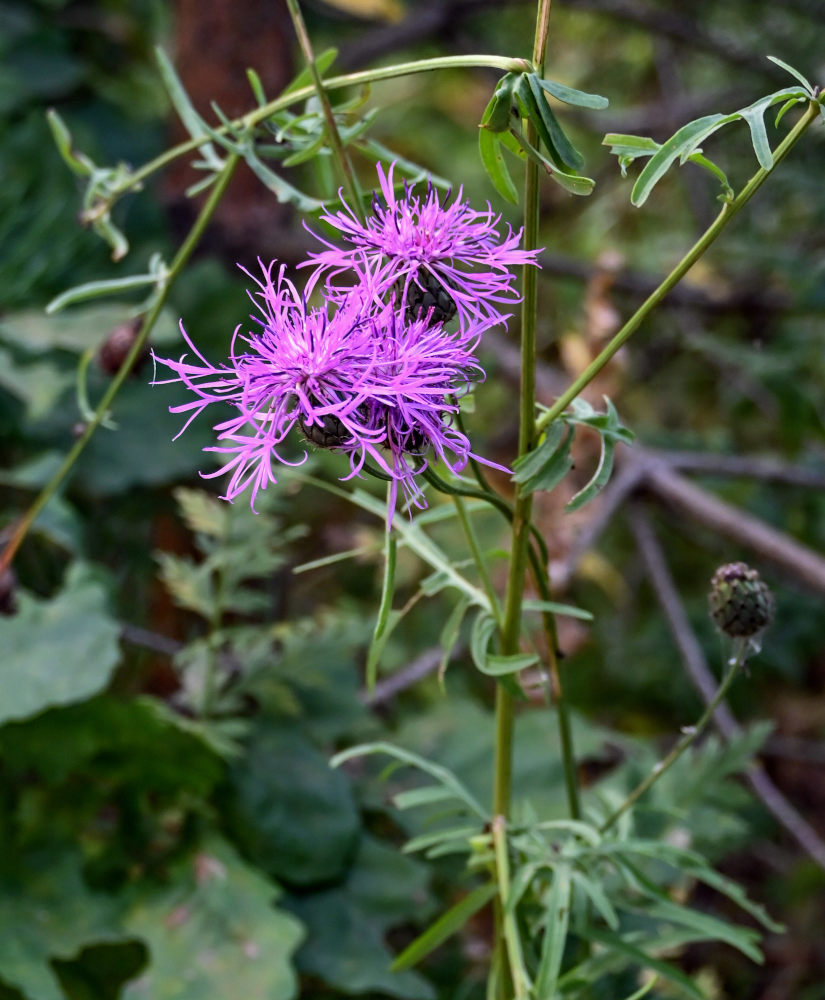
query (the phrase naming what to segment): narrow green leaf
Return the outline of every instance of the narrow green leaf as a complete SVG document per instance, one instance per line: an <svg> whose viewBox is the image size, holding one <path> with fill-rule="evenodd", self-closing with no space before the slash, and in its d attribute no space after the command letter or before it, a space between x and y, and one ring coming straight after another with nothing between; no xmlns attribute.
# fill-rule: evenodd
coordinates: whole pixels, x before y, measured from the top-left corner
<svg viewBox="0 0 825 1000"><path fill-rule="evenodd" d="M495 133L506 131L509 126L511 111L513 103L513 91L517 79L515 74L508 73L499 81L493 96L487 106L481 120L480 127Z"/></svg>
<svg viewBox="0 0 825 1000"><path fill-rule="evenodd" d="M470 918L492 900L498 892L495 883L488 883L476 888L445 913L421 935L410 944L395 960L391 966L394 971L406 969L416 964L463 927Z"/></svg>
<svg viewBox="0 0 825 1000"><path fill-rule="evenodd" d="M732 199L734 195L733 189L729 182L726 174L718 165L702 154L698 152L694 152L688 157L689 161L704 168L718 179L723 189L723 194L725 198Z"/></svg>
<svg viewBox="0 0 825 1000"><path fill-rule="evenodd" d="M88 157L74 148L70 132L62 118L54 108L47 110L46 118L61 157L67 165L77 176L90 177L96 168L94 162Z"/></svg>
<svg viewBox="0 0 825 1000"><path fill-rule="evenodd" d="M644 204L652 190L676 159L693 151L703 139L736 116L714 114L695 120L682 127L668 140L663 144L646 165L636 182L631 195L631 201L637 207Z"/></svg>
<svg viewBox="0 0 825 1000"><path fill-rule="evenodd" d="M258 74L252 67L246 68L246 76L255 98L259 106L264 106L267 102L266 95L260 78Z"/></svg>
<svg viewBox="0 0 825 1000"><path fill-rule="evenodd" d="M324 75L334 62L338 54L337 48L328 48L315 57L315 61L316 67L320 76ZM311 70L307 67L301 71L283 91L283 96L292 92L312 85L313 81Z"/></svg>
<svg viewBox="0 0 825 1000"><path fill-rule="evenodd" d="M367 688L370 692L374 690L378 664L388 641L393 631L404 615L400 610L391 610L387 615L380 636L374 633L368 652L365 670Z"/></svg>
<svg viewBox="0 0 825 1000"><path fill-rule="evenodd" d="M543 89L562 102L572 105L601 111L609 106L609 100L602 96L581 91L548 79L537 78L539 84Z"/></svg>
<svg viewBox="0 0 825 1000"><path fill-rule="evenodd" d="M443 652L438 669L438 675L439 684L443 687L445 674L454 648L458 640L462 623L467 611L471 604L470 600L466 595L462 595L448 617L441 631L439 642Z"/></svg>
<svg viewBox="0 0 825 1000"><path fill-rule="evenodd" d="M544 922L544 935L540 960L535 987L536 996L551 999L555 994L563 958L569 921L572 886L570 868L566 865L559 865L555 867Z"/></svg>
<svg viewBox="0 0 825 1000"><path fill-rule="evenodd" d="M741 111L742 117L746 122L750 130L752 143L758 162L763 169L770 169L773 165L773 157L764 122L764 107L752 107Z"/></svg>
<svg viewBox="0 0 825 1000"><path fill-rule="evenodd" d="M46 307L46 314L54 314L67 306L82 301L103 297L109 295L114 295L140 287L158 284L158 274L141 274L121 278L109 279L88 282L67 290L50 301Z"/></svg>
<svg viewBox="0 0 825 1000"><path fill-rule="evenodd" d="M812 97L814 93L814 88L803 74L787 63L775 56L769 55L766 57L775 64L784 69L793 76L803 85L806 90L808 95Z"/></svg>
<svg viewBox="0 0 825 1000"><path fill-rule="evenodd" d="M430 785L401 792L392 797L393 804L401 811L438 802L442 802L455 798L455 793L450 789L442 785Z"/></svg>
<svg viewBox="0 0 825 1000"><path fill-rule="evenodd" d="M377 667L380 656L380 650L373 656L374 651L388 630L394 594L397 542L396 538L392 531L388 530L385 535L384 572L380 605L367 662L366 684L369 692L374 691L377 674Z"/></svg>
<svg viewBox="0 0 825 1000"><path fill-rule="evenodd" d="M515 471L514 480L521 483L523 492L528 493L538 490L551 490L561 482L574 465L570 454L573 432L572 428L560 422L558 426L562 428L563 440L553 448L557 435L554 431L552 439L548 432L548 441L526 457L528 461L523 464L516 462L514 466ZM538 460L540 454L544 461ZM525 468L533 471L526 473Z"/></svg>
<svg viewBox="0 0 825 1000"><path fill-rule="evenodd" d="M476 617L472 628L470 640L470 650L473 661L478 669L484 673L487 659L489 655L488 650L490 640L496 629L496 622L490 613L481 609Z"/></svg>
<svg viewBox="0 0 825 1000"><path fill-rule="evenodd" d="M654 975L649 981L637 990L623 1000L640 1000L650 992L656 984L658 980L658 975Z"/></svg>
<svg viewBox="0 0 825 1000"><path fill-rule="evenodd" d="M683 869L685 874L715 889L724 895L757 920L768 930L774 933L782 933L786 930L783 925L773 920L763 906L750 900L742 887L737 883L705 865L699 866L687 866Z"/></svg>
<svg viewBox="0 0 825 1000"><path fill-rule="evenodd" d="M194 107L172 63L162 48L158 46L155 51L161 77L176 111L182 122L192 138L205 140L199 149L212 170L220 170L224 165L208 138L208 131L205 123Z"/></svg>
<svg viewBox="0 0 825 1000"><path fill-rule="evenodd" d="M497 134L480 127L479 132L479 151L482 164L493 185L502 197L514 204L518 204L518 193L514 185L502 153L502 145Z"/></svg>
<svg viewBox="0 0 825 1000"><path fill-rule="evenodd" d="M402 849L403 853L413 853L430 848L443 843L462 841L466 845L470 837L477 835L480 829L476 826L454 827L414 837L405 843Z"/></svg>
<svg viewBox="0 0 825 1000"><path fill-rule="evenodd" d="M451 771L412 752L383 741L358 745L335 755L330 762L330 766L337 767L348 760L363 756L382 754L392 757L397 762L411 766L431 776L453 792L456 798L465 803L469 809L484 821L488 819L488 814L478 801Z"/></svg>
<svg viewBox="0 0 825 1000"><path fill-rule="evenodd" d="M565 512L569 513L579 509L595 497L606 485L612 472L615 446L614 442L603 436L601 440L601 447L599 463L593 475L587 484L575 494L565 506Z"/></svg>
<svg viewBox="0 0 825 1000"><path fill-rule="evenodd" d="M774 123L774 127L778 127L788 110L795 106L799 102L799 98L789 98L782 106L775 118Z"/></svg>
<svg viewBox="0 0 825 1000"><path fill-rule="evenodd" d="M519 672L540 662L539 655L532 653L509 654L511 655L488 654L479 669L483 673L489 676L499 677Z"/></svg>
<svg viewBox="0 0 825 1000"><path fill-rule="evenodd" d="M508 134L512 136L526 155L532 159L541 167L561 186L570 193L581 196L586 196L592 193L595 183L591 178L566 173L545 157L518 131L511 128Z"/></svg>
<svg viewBox="0 0 825 1000"><path fill-rule="evenodd" d="M586 621L592 621L594 617L592 613L584 609L558 602L533 599L528 599L523 602L523 610L529 612L547 612Z"/></svg>
<svg viewBox="0 0 825 1000"><path fill-rule="evenodd" d="M573 870L571 874L573 882L590 900L594 907L613 931L617 930L619 926L619 918L605 891L597 880L591 879L581 872Z"/></svg>
<svg viewBox="0 0 825 1000"><path fill-rule="evenodd" d="M611 147L611 153L630 159L651 156L661 148L660 144L651 138L626 134L607 133L601 143Z"/></svg>
<svg viewBox="0 0 825 1000"><path fill-rule="evenodd" d="M624 956L639 967L652 969L695 1000L705 1000L704 995L692 980L679 969L667 962L647 953L618 934L586 926L578 929L582 936Z"/></svg>
<svg viewBox="0 0 825 1000"><path fill-rule="evenodd" d="M324 206L324 202L307 195L291 185L265 165L258 157L251 146L244 148L243 155L250 168L268 189L274 193L278 201L282 203L292 203L300 211L310 213L320 211Z"/></svg>
<svg viewBox="0 0 825 1000"><path fill-rule="evenodd" d="M542 122L552 138L553 144L564 164L576 171L580 170L584 165L584 158L578 150L574 147L565 133L545 98L537 76L531 73L527 78L535 100L535 105L539 112Z"/></svg>
<svg viewBox="0 0 825 1000"><path fill-rule="evenodd" d="M564 421L556 420L547 428L544 438L537 447L515 461L513 480L519 483L526 482L540 471L556 451L561 444L567 431Z"/></svg>

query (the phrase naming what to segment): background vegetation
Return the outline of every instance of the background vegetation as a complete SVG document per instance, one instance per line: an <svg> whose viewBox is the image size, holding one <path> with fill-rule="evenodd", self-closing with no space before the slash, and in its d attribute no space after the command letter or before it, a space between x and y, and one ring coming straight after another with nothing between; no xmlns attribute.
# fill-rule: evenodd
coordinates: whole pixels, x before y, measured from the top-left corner
<svg viewBox="0 0 825 1000"><path fill-rule="evenodd" d="M389 972L392 955L456 898L462 867L447 856L426 863L398 852L398 843L427 826L391 799L415 780L402 771L383 783L368 763L330 770L330 754L359 740L384 738L452 767L483 800L489 799L492 685L472 668L462 634L441 688L435 676L448 604L418 605L390 636L374 694L360 687L381 584L382 522L294 478L268 491L261 515L219 502L198 474L210 428L194 427L177 443L171 393L150 386L149 364L118 395L114 429L97 433L65 491L47 506L0 587L0 998L38 1000L387 997L460 1000L482 996L491 930L483 914L416 971ZM595 613L593 625L565 619L560 641L583 778L594 795L633 787L677 730L700 714L698 686L724 654L704 612L707 584L716 565L742 557L758 566L777 594L777 618L748 677L736 685L721 739L708 740L657 787L651 830L705 852L787 926L767 938L762 968L726 946L688 945L672 955L710 997L812 1000L825 996L825 948L821 935L825 878L825 708L822 628L825 456L825 211L821 125L800 145L716 247L592 387L593 404L609 393L638 442L619 453L617 475L599 503L565 517L562 505L593 471L597 442L580 439L571 483L537 501L559 595ZM230 114L251 106L243 69L252 64L273 94L301 67L281 5L100 0L5 0L0 6L0 494L6 530L70 447L79 422L77 366L88 362L86 393L98 400L113 370L102 345L129 324L133 301L75 306L48 318L43 307L66 286L119 270L102 241L77 225L79 190L53 146L44 111L54 105L94 161L141 163L160 153L176 133L152 49L164 45L204 114L213 98ZM610 97L607 112L569 112L565 119L598 183L588 201L544 188L539 397L548 403L590 359L716 213L714 182L689 166L670 174L640 211L600 137L630 131L663 140L690 117L739 107L787 82L769 52L822 80L823 4L817 0L680 5L637 0L577 0L554 9L548 64L554 78ZM249 307L236 262L301 259L309 242L298 218L251 177L239 176L187 273L175 288L154 340L174 356L179 316L209 356L220 357ZM316 50L336 45L340 72L387 59L453 52L530 53L533 4L467 1L306 4ZM480 71L452 71L377 84L372 137L509 215L478 163L476 127L496 79ZM120 209L135 269L178 244L193 213L182 192L194 178L177 165ZM518 717L515 789L543 815L563 813L564 788L554 727L539 684ZM483 453L507 463L515 452L516 331L486 340L487 385L472 427ZM754 169L745 128L719 143L722 166L741 183ZM401 562L399 604L415 592L424 568L408 555ZM708 913L725 916L724 900L701 887L676 885ZM307 163L292 174L308 189L324 180L325 164ZM335 482L336 458L318 452L309 472ZM494 514L480 522L486 547L502 544ZM626 996L641 981L626 973L609 995ZM307 567L314 560L353 549L353 558ZM677 995L667 982L648 995Z"/></svg>

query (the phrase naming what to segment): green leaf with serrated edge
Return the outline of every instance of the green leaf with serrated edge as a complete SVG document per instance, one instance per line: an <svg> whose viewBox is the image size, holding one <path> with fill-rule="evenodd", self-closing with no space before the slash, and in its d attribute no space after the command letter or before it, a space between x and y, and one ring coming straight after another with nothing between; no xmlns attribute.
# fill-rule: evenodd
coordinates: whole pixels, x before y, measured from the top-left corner
<svg viewBox="0 0 825 1000"><path fill-rule="evenodd" d="M292 92L313 85L313 77L310 68L306 67L300 72L282 92L283 96ZM337 48L330 48L315 56L315 62L316 68L320 76L324 75L334 62L338 54Z"/></svg>
<svg viewBox="0 0 825 1000"><path fill-rule="evenodd" d="M551 997L555 995L563 957L569 922L572 886L569 866L561 864L555 867L544 919L544 935L540 961L535 984L536 995L540 997Z"/></svg>
<svg viewBox="0 0 825 1000"><path fill-rule="evenodd" d="M594 617L592 613L584 609L569 605L557 602L534 599L528 599L523 602L522 607L525 612L548 612L554 614L578 619L586 621L592 621Z"/></svg>
<svg viewBox="0 0 825 1000"><path fill-rule="evenodd" d="M407 969L416 964L463 927L472 916L490 902L497 894L497 886L493 883L488 883L473 890L445 913L421 935L408 946L395 960L392 965L393 970Z"/></svg>
<svg viewBox="0 0 825 1000"><path fill-rule="evenodd" d="M494 654L488 654L479 669L483 673L489 676L499 677L515 673L528 668L540 662L539 656L534 653L519 653L510 655Z"/></svg>
<svg viewBox="0 0 825 1000"><path fill-rule="evenodd" d="M439 664L437 673L439 684L443 687L445 674L454 648L458 640L462 623L471 603L467 595L463 595L454 607L443 626L439 639L439 644L443 651Z"/></svg>
<svg viewBox="0 0 825 1000"><path fill-rule="evenodd" d="M601 111L609 106L609 100L602 96L581 91L548 79L537 78L539 84L543 89L562 102L572 105Z"/></svg>
<svg viewBox="0 0 825 1000"><path fill-rule="evenodd" d="M799 81L805 88L808 94L812 96L814 93L814 88L804 75L793 67L777 57L768 54L767 59L785 70Z"/></svg>
<svg viewBox="0 0 825 1000"><path fill-rule="evenodd" d="M764 169L770 169L773 164L773 156L768 138L763 116L765 108L756 108L743 109L742 116L750 130L753 148L759 163Z"/></svg>
<svg viewBox="0 0 825 1000"><path fill-rule="evenodd" d="M618 934L596 929L591 926L583 926L576 929L584 938L621 954L632 963L641 967L651 969L695 1000L705 1000L704 995L692 980L679 969L667 962L647 953Z"/></svg>
<svg viewBox="0 0 825 1000"><path fill-rule="evenodd" d="M449 828L431 833L419 835L406 842L402 848L403 853L413 853L428 849L442 843L457 841L467 842L469 838L479 833L479 828L475 825Z"/></svg>
<svg viewBox="0 0 825 1000"><path fill-rule="evenodd" d="M573 882L589 899L596 910L612 930L617 930L619 926L619 917L603 888L598 880L590 878L583 873L573 870L571 874Z"/></svg>
<svg viewBox="0 0 825 1000"><path fill-rule="evenodd" d="M514 185L506 163L502 154L501 143L497 134L483 128L479 128L479 151L482 164L493 185L502 197L514 204L518 204L518 193Z"/></svg>
<svg viewBox="0 0 825 1000"><path fill-rule="evenodd" d="M470 651L474 664L482 672L488 656L488 649L490 641L496 629L496 622L490 613L481 609L474 620L470 638Z"/></svg>
<svg viewBox="0 0 825 1000"><path fill-rule="evenodd" d="M528 78L529 84L534 96L537 108L544 124L550 134L556 149L565 164L572 169L579 170L584 166L584 158L578 150L574 147L565 133L545 98L538 80L535 74L530 74Z"/></svg>
<svg viewBox="0 0 825 1000"><path fill-rule="evenodd" d="M580 196L589 196L595 186L595 181L585 176L569 174L560 169L543 155L518 131L511 128L507 134L511 135L522 149L524 153L541 167L561 186L570 193Z"/></svg>
<svg viewBox="0 0 825 1000"><path fill-rule="evenodd" d="M184 126L194 140L204 139L203 144L199 146L199 151L212 170L219 171L224 165L208 138L208 130L205 123L194 107L172 63L162 48L158 46L155 51L161 77L174 107Z"/></svg>
<svg viewBox="0 0 825 1000"><path fill-rule="evenodd" d="M486 821L488 814L475 797L471 794L451 771L414 753L388 743L381 741L376 743L363 744L350 748L335 755L330 762L330 766L337 767L348 760L363 756L381 754L389 756L397 762L396 766L405 764L413 767L429 775L453 791L456 798L463 802L474 813Z"/></svg>

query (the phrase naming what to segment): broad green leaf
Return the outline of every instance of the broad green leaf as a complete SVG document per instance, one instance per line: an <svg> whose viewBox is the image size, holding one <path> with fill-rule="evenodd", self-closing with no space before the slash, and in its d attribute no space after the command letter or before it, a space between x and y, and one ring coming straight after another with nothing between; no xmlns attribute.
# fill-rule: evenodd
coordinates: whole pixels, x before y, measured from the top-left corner
<svg viewBox="0 0 825 1000"><path fill-rule="evenodd" d="M765 107L758 106L742 110L741 114L750 129L753 147L759 164L765 169L770 169L773 164L773 156L768 138L764 121L764 115Z"/></svg>
<svg viewBox="0 0 825 1000"><path fill-rule="evenodd" d="M412 942L393 962L393 970L407 969L416 964L463 927L472 916L490 902L498 894L497 886L493 883L488 883L474 889L433 923L426 931Z"/></svg>
<svg viewBox="0 0 825 1000"><path fill-rule="evenodd" d="M386 944L387 932L397 924L419 923L429 918L433 903L427 890L428 874L426 866L364 834L351 867L342 883L331 888L298 895L290 901L290 908L307 928L306 938L295 959L298 971L323 981L335 996L364 994L397 997L403 1000L433 1000L432 987L414 971L394 972L390 970L392 955Z"/></svg>
<svg viewBox="0 0 825 1000"><path fill-rule="evenodd" d="M566 865L557 865L554 869L552 882L544 917L544 932L540 961L535 984L536 996L552 998L556 992L566 941L569 922L572 885L570 868Z"/></svg>
<svg viewBox="0 0 825 1000"><path fill-rule="evenodd" d="M452 792L455 798L462 802L474 813L486 821L488 814L476 799L451 771L416 754L383 741L356 746L335 755L330 762L332 767L337 767L348 760L366 755L383 754L391 757L399 762L413 767L429 775Z"/></svg>
<svg viewBox="0 0 825 1000"><path fill-rule="evenodd" d="M480 157L485 170L494 186L501 196L514 204L518 204L518 193L514 185L503 155L502 144L497 134L480 127L479 132L479 147Z"/></svg>
<svg viewBox="0 0 825 1000"><path fill-rule="evenodd" d="M276 726L262 722L252 731L244 758L237 761L229 776L224 819L234 839L250 859L270 876L294 885L308 885L338 878L345 872L357 840L360 827L357 809L349 783L343 774L329 768L326 757L309 742L297 726L281 722ZM312 838L307 838L306 829L314 830ZM315 822L323 816L323 824Z"/></svg>
<svg viewBox="0 0 825 1000"><path fill-rule="evenodd" d="M32 716L50 707L80 701L98 692L106 686L120 658L118 642L120 628L108 612L104 588L88 567L75 562L68 570L62 590L51 600L37 599L24 592L19 596L19 610L15 616L0 618L0 648L3 652L0 668L0 688L4 692L0 704L0 722Z"/></svg>
<svg viewBox="0 0 825 1000"><path fill-rule="evenodd" d="M137 887L123 921L124 930L145 943L151 956L146 970L123 990L123 1000L205 1000L234 997L294 1000L297 984L292 962L294 952L305 934L295 917L272 905L280 894L278 888L254 868L245 863L227 842L212 836L195 855L180 861L163 884L154 888L146 879Z"/></svg>
<svg viewBox="0 0 825 1000"><path fill-rule="evenodd" d="M93 892L82 878L83 859L80 853L68 848L45 848L14 861L13 870L0 879L0 980L34 1000L65 1000L65 995L50 963L52 958L71 959L84 946L97 942L119 940L125 936L118 926L119 902L112 894ZM4 857L4 868L13 858Z"/></svg>
<svg viewBox="0 0 825 1000"><path fill-rule="evenodd" d="M573 461L570 455L570 448L572 444L573 430L560 421L549 428L547 439L539 448L525 457L527 461L523 465L521 460L514 463L514 480L521 483L524 492L533 492L540 490L550 491L559 484L573 467Z"/></svg>
<svg viewBox="0 0 825 1000"><path fill-rule="evenodd" d="M554 97L563 102L571 105L598 110L606 109L609 105L608 99L602 96L581 91L548 79L537 78L540 86Z"/></svg>
<svg viewBox="0 0 825 1000"><path fill-rule="evenodd" d="M495 91L483 114L480 125L481 129L497 133L506 131L509 125L513 102L513 93L517 80L516 74L507 73L498 83Z"/></svg>

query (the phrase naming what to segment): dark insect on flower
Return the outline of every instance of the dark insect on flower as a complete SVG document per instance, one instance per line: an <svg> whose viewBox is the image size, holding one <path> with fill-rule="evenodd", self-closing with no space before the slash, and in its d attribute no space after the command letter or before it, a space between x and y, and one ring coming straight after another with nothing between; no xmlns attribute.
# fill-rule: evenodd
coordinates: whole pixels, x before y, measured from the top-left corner
<svg viewBox="0 0 825 1000"><path fill-rule="evenodd" d="M774 601L772 593L756 571L743 562L735 562L718 567L712 579L709 597L710 615L720 631L733 638L750 638L757 635L772 622L774 610Z"/></svg>

